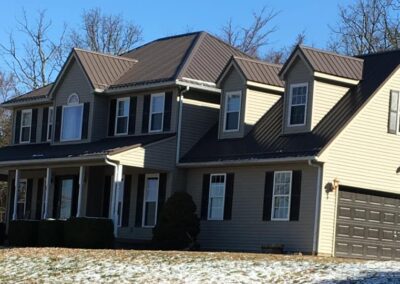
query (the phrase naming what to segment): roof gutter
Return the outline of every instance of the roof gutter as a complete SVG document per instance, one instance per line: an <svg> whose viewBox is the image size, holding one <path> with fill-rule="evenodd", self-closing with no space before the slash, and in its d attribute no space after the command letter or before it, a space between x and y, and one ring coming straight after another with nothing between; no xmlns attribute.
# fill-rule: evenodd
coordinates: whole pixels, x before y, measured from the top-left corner
<svg viewBox="0 0 400 284"><path fill-rule="evenodd" d="M0 107L3 108L11 108L21 106L27 106L39 104L46 103L50 103L52 102L51 99L46 97L46 98L30 100L26 101L18 101L11 103L6 103L0 104Z"/></svg>
<svg viewBox="0 0 400 284"><path fill-rule="evenodd" d="M233 160L221 161L199 162L181 162L177 164L178 167L185 168L191 168L208 167L231 166L237 166L254 165L258 165L274 163L295 162L306 162L309 160L316 160L316 156L306 156L302 157L289 157L281 158L259 159L251 159Z"/></svg>

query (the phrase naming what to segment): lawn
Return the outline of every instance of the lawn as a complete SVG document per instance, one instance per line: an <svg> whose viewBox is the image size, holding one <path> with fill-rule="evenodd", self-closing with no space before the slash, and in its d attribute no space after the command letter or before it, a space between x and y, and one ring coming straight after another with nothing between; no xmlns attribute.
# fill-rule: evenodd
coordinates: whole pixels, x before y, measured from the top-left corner
<svg viewBox="0 0 400 284"><path fill-rule="evenodd" d="M0 283L7 283L78 283L125 283L129 282L142 283L252 283L256 282L273 283L354 283L353 280L371 283L400 283L400 277L399 270L400 262L388 262L350 260L302 256L298 256L239 253L168 252L124 250L92 250L45 248L14 248L12 249L0 249Z"/></svg>

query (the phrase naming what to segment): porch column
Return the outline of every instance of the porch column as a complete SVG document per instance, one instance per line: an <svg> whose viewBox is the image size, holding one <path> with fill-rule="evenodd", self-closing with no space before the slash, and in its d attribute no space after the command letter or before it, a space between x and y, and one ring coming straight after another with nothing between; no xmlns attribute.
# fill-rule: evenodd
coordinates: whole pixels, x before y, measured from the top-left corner
<svg viewBox="0 0 400 284"><path fill-rule="evenodd" d="M112 192L111 199L110 213L110 217L113 221L114 225L114 235L116 236L117 232L118 222L118 214L117 210L118 210L117 204L116 204L118 200L117 196L119 191L122 184L122 178L123 166L121 165L117 165L114 169L114 179Z"/></svg>
<svg viewBox="0 0 400 284"><path fill-rule="evenodd" d="M79 188L78 195L77 212L76 217L81 217L82 215L82 206L83 192L85 177L85 169L87 169L83 166L80 166L79 177Z"/></svg>
<svg viewBox="0 0 400 284"><path fill-rule="evenodd" d="M20 170L18 169L16 169L15 174L15 185L14 198L13 211L12 220L16 220L17 218L17 204L18 192L19 186L20 174Z"/></svg>
<svg viewBox="0 0 400 284"><path fill-rule="evenodd" d="M51 179L52 173L51 168L47 168L46 170L46 174L45 191L44 209L43 212L43 219L45 219L49 218L48 209L49 197L49 193L51 186Z"/></svg>

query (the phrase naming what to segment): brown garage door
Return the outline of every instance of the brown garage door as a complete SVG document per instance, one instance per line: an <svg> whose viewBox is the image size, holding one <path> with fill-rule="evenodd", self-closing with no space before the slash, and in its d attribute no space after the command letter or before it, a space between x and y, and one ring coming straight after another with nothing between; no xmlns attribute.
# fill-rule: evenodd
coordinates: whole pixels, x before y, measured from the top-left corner
<svg viewBox="0 0 400 284"><path fill-rule="evenodd" d="M341 257L367 258L370 259L400 259L400 195L383 193L369 190L340 186L337 216L336 241L336 256Z"/></svg>

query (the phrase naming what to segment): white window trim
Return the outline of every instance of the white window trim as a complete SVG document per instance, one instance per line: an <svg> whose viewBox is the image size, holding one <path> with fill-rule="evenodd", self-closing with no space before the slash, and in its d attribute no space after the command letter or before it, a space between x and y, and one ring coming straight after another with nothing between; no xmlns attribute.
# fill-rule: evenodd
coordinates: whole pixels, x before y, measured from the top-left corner
<svg viewBox="0 0 400 284"><path fill-rule="evenodd" d="M23 216L22 219L24 219L26 214L26 201L27 203L26 197L27 199L28 184L27 179L20 179L18 184L25 183L26 187L25 199L24 204ZM18 202L18 193L17 195L17 204L22 204ZM18 186L20 186L19 184ZM18 192L18 189L17 190Z"/></svg>
<svg viewBox="0 0 400 284"><path fill-rule="evenodd" d="M309 93L309 89L308 82L304 82L306 83L302 83L290 84L289 106L288 111L288 117L287 126L290 127L294 127L305 126L307 121L307 109ZM290 123L291 119L291 110L292 106L300 106L297 104L298 105L293 105L292 102L293 89L297 87L303 87L305 86L306 88L306 94L305 107L304 122L301 124L292 124Z"/></svg>
<svg viewBox="0 0 400 284"><path fill-rule="evenodd" d="M164 121L164 117L165 99L165 93L154 93L156 94L151 94L150 106L149 117L149 124L148 129L149 133L154 133L161 132L163 131ZM153 112L152 108L153 102L153 98L155 97L163 97L163 103L162 112ZM161 113L162 115L161 124L161 128L156 130L152 130L151 128L152 122L152 115L154 114L158 114Z"/></svg>
<svg viewBox="0 0 400 284"><path fill-rule="evenodd" d="M290 219L291 198L292 190L293 175L293 171L275 171L274 174L273 182L272 195L271 217L271 220L274 221L289 221ZM289 192L288 211L288 217L286 218L274 218L275 197L276 196L287 196L285 195L279 194L281 195L275 195L275 176L279 173L289 173L290 175L290 185Z"/></svg>
<svg viewBox="0 0 400 284"><path fill-rule="evenodd" d="M223 130L223 132L235 132L239 131L240 127L241 116L242 100L242 91L231 91L225 93L224 113ZM238 125L236 129L226 129L227 116L228 112L228 99L230 96L234 96L235 95L239 95L240 97L239 108L238 121Z"/></svg>
<svg viewBox="0 0 400 284"><path fill-rule="evenodd" d="M81 140L82 136L83 118L83 109L84 111L83 103L78 103L80 104L76 104L66 105L62 106L61 124L60 135L60 141L63 142L77 141ZM77 138L67 139L63 139L62 136L62 132L64 120L64 109L66 108L75 107L76 107L79 106L81 107L81 112L82 122L80 126L79 133L79 137Z"/></svg>
<svg viewBox="0 0 400 284"><path fill-rule="evenodd" d="M400 135L400 131L399 127L400 123L400 92L399 90L395 90L391 89L390 92L390 97L393 92L399 93L398 94L397 108L396 119L396 123L395 127L396 133L394 133L392 134L399 135ZM391 113L390 105L389 108L389 117ZM390 124L390 121L389 122Z"/></svg>
<svg viewBox="0 0 400 284"><path fill-rule="evenodd" d="M227 183L226 177L227 179L227 174L225 173L216 173L210 175L209 186L208 206L207 219L207 220L214 221L220 221L224 220L224 210L221 218L212 218L210 217L211 209L211 205L210 207L211 201L211 191L212 177L215 176L224 176L224 183L223 202L223 209L225 205L226 186L226 181Z"/></svg>
<svg viewBox="0 0 400 284"><path fill-rule="evenodd" d="M52 129L54 129L53 125L54 115L54 107L49 107L48 110L48 114L47 131L47 139L45 140L50 141L52 140L52 133L50 133L50 124L52 127ZM50 110L52 110L52 117L50 120Z"/></svg>
<svg viewBox="0 0 400 284"><path fill-rule="evenodd" d="M123 135L127 135L129 130L129 117L130 101L130 97L126 97L124 98L118 98L116 104L116 113L115 117L114 134L116 136ZM121 133L117 133L118 118L123 118L126 117L127 119L127 125L126 132ZM119 116L118 113L119 102L122 101L127 101L128 107L128 114L125 116Z"/></svg>
<svg viewBox="0 0 400 284"><path fill-rule="evenodd" d="M157 223L158 205L158 199L159 193L160 187L159 189L160 183L160 176L157 172L156 174L146 174L145 177L145 185L143 199L142 219L142 227L145 228L154 228ZM150 178L157 178L157 183L158 181L157 188L156 206L155 209L155 224L154 226L150 225L145 225L146 199L145 201L147 189L147 180Z"/></svg>
<svg viewBox="0 0 400 284"><path fill-rule="evenodd" d="M20 131L20 138L19 140L20 144L30 143L31 138L32 124L32 109L25 109L23 110L22 110L21 114ZM29 126L23 126L23 117L24 113L30 113L31 115L31 119L29 127L29 133L28 140L26 141L22 141L22 131L23 127L26 128Z"/></svg>

